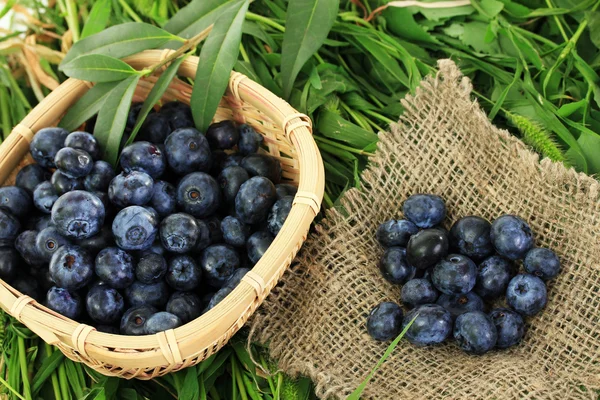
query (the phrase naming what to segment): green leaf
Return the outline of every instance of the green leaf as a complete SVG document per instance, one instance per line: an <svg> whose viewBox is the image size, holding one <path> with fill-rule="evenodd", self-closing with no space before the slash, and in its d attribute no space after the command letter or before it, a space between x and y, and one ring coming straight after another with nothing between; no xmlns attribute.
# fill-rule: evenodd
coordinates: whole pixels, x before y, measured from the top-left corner
<svg viewBox="0 0 600 400"><path fill-rule="evenodd" d="M119 58L138 53L144 50L156 48L170 40L182 40L164 30L149 24L134 22L130 22L113 26L101 32L88 37L77 42L73 46L62 61L59 67L62 70L75 59L84 55L95 54L99 54Z"/></svg>
<svg viewBox="0 0 600 400"><path fill-rule="evenodd" d="M323 136L346 143L355 148L360 149L374 149L376 143L378 139L377 134L368 131L344 119L339 115L327 110L320 110L316 128Z"/></svg>
<svg viewBox="0 0 600 400"><path fill-rule="evenodd" d="M146 98L138 115L136 122L128 140L127 145L131 144L134 140L145 119L156 103L160 100L176 74L181 64L187 57L180 57L172 62L169 66L160 76L154 85Z"/></svg>
<svg viewBox="0 0 600 400"><path fill-rule="evenodd" d="M241 73L245 75L249 78L260 84L262 84L260 79L254 69L251 63L245 61L239 60L237 60L235 65L234 66L234 70Z"/></svg>
<svg viewBox="0 0 600 400"><path fill-rule="evenodd" d="M111 11L111 4L112 4L110 0L100 0L94 4L87 19L81 34L81 39L92 35L100 32L105 29L108 23L110 17Z"/></svg>
<svg viewBox="0 0 600 400"><path fill-rule="evenodd" d="M320 48L330 31L336 18L339 7L339 0L290 0L287 11L286 28L283 39L281 69L284 97L288 98L292 90L296 78L301 68L316 51Z"/></svg>
<svg viewBox="0 0 600 400"><path fill-rule="evenodd" d="M37 370L35 375L32 380L32 391L35 396L50 376L56 369L64 359L64 355L59 351L53 351L51 355L44 360Z"/></svg>
<svg viewBox="0 0 600 400"><path fill-rule="evenodd" d="M440 8L418 8L418 10L427 20L434 21L438 21L443 19L447 19L459 16L464 16L469 15L475 12L475 9L470 5L465 6L456 7Z"/></svg>
<svg viewBox="0 0 600 400"><path fill-rule="evenodd" d="M180 9L164 26L165 30L184 38L188 39L196 35L217 21L221 16L227 12L228 8L235 4L237 0L193 0L186 6Z"/></svg>
<svg viewBox="0 0 600 400"><path fill-rule="evenodd" d="M200 396L196 367L191 367L186 370L185 378L178 397L181 400L196 400Z"/></svg>
<svg viewBox="0 0 600 400"><path fill-rule="evenodd" d="M79 399L83 400L106 400L106 398L104 388L100 387L96 387L92 389L91 389L87 394Z"/></svg>
<svg viewBox="0 0 600 400"><path fill-rule="evenodd" d="M212 120L227 86L232 68L235 64L238 55L242 32L242 25L250 0L239 0L222 15L220 16L202 48L191 98L191 106L195 123L199 131L206 131Z"/></svg>
<svg viewBox="0 0 600 400"><path fill-rule="evenodd" d="M507 12L513 16L520 18L525 18L533 11L529 8L512 0L499 0L504 4L504 8Z"/></svg>
<svg viewBox="0 0 600 400"><path fill-rule="evenodd" d="M432 36L423 29L420 24L416 22L413 14L407 8L389 7L384 11L383 15L386 20L388 29L393 33L398 36L408 40L439 44L439 41Z"/></svg>
<svg viewBox="0 0 600 400"><path fill-rule="evenodd" d="M68 130L73 131L99 111L111 90L113 90L120 82L108 82L106 83L98 83L84 94L73 106L72 105L59 123L58 126Z"/></svg>
<svg viewBox="0 0 600 400"><path fill-rule="evenodd" d="M480 4L479 5L484 12L486 17L490 18L490 19L495 17L501 12L504 7L503 3L497 0L482 0Z"/></svg>
<svg viewBox="0 0 600 400"><path fill-rule="evenodd" d="M588 173L591 174L596 174L600 173L600 136L587 132L582 132L577 141L587 161Z"/></svg>
<svg viewBox="0 0 600 400"><path fill-rule="evenodd" d="M587 14L589 34L592 42L596 47L600 49L600 11L595 11Z"/></svg>
<svg viewBox="0 0 600 400"><path fill-rule="evenodd" d="M319 75L318 69L315 65L311 70L309 77L309 81L312 87L313 87L318 90L323 88L322 87L322 83L321 79Z"/></svg>
<svg viewBox="0 0 600 400"><path fill-rule="evenodd" d="M557 115L564 118L568 117L575 112L585 107L587 103L585 99L582 99L582 100L565 104L560 107L557 112Z"/></svg>
<svg viewBox="0 0 600 400"><path fill-rule="evenodd" d="M134 91L140 78L139 74L128 78L121 82L111 91L99 113L94 131L94 135L97 139L103 152L102 157L104 160L115 166L119 155L119 149Z"/></svg>
<svg viewBox="0 0 600 400"><path fill-rule="evenodd" d="M360 47L364 48L369 53L378 61L386 72L397 81L406 87L410 87L409 79L405 72L400 67L395 59L389 54L389 50L384 47L381 42L370 37L357 35L354 39L359 43Z"/></svg>
<svg viewBox="0 0 600 400"><path fill-rule="evenodd" d="M139 72L134 69L126 63L116 58L104 55L96 54L90 54L81 56L64 66L63 71L66 75L70 77L93 82L111 82L125 79L132 76L139 76Z"/></svg>
<svg viewBox="0 0 600 400"><path fill-rule="evenodd" d="M265 43L270 47L272 51L278 51L278 46L275 40L269 35L264 31L260 25L252 21L245 20L243 24L242 29L243 34L252 36L257 38Z"/></svg>

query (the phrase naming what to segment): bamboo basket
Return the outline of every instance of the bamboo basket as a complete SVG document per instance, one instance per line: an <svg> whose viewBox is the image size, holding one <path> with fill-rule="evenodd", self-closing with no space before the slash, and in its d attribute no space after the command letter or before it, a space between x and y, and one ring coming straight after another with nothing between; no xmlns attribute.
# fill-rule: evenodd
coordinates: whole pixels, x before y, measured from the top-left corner
<svg viewBox="0 0 600 400"><path fill-rule="evenodd" d="M213 309L194 320L176 329L145 336L126 336L103 333L90 326L79 323L54 312L0 280L0 306L48 343L57 346L68 358L85 364L104 375L127 378L150 379L194 365L215 353L240 329L280 279L302 245L312 221L319 211L324 188L324 168L318 149L311 135L311 122L307 116L300 114L284 101L245 76L234 72L214 120L232 119L240 123L248 123L264 136L265 152L278 158L282 164L284 181L297 184L298 188L291 211L282 229L262 258L242 280L236 289ZM48 96L23 119L0 147L0 181L4 185L11 184L20 168L32 162L29 152L29 145L36 131L44 127L56 125L67 109L91 87L91 83L69 78ZM124 60L134 68L141 69L158 62L171 54L172 50L148 50ZM189 103L191 86L176 78L163 97L165 101L176 99ZM189 57L180 66L178 76L194 79L198 57ZM138 100L145 98L157 78L151 77L140 81L135 96Z"/></svg>

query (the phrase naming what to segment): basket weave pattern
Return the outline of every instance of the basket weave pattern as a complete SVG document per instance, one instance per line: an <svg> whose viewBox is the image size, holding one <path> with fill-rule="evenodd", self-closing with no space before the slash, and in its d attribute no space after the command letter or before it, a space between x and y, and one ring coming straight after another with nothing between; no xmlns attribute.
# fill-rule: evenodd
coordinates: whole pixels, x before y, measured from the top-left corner
<svg viewBox="0 0 600 400"><path fill-rule="evenodd" d="M195 320L178 328L152 335L134 337L108 334L96 331L93 327L73 321L43 306L28 296L23 295L0 279L0 306L51 345L55 345L70 359L84 363L102 374L127 378L149 379L182 369L200 362L216 352L241 328L286 271L305 239L311 222L319 211L324 187L324 170L320 154L312 137L310 119L296 111L284 101L245 76L234 72L231 76L227 92L221 101L214 122L231 118L239 123L248 123L264 136L265 152L278 158L282 165L284 181L296 183L298 190L292 209L283 227L263 257L243 279L236 289L213 309ZM29 152L29 145L35 132L44 127L56 125L62 116L91 86L88 82L68 79L47 97L18 125L0 147L0 181L5 185L12 184L19 169L32 162ZM140 69L156 63L170 55L172 50L149 50L125 59L133 68ZM177 100L189 103L192 87L176 77L163 97L164 101ZM134 100L144 100L158 77L153 76L141 80L136 90ZM198 57L189 57L181 65L178 72L180 77L193 78L198 64Z"/></svg>

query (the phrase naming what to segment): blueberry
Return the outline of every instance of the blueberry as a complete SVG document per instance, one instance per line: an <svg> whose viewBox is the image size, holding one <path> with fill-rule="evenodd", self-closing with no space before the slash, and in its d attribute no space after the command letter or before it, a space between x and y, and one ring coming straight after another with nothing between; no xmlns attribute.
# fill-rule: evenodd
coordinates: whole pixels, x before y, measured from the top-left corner
<svg viewBox="0 0 600 400"><path fill-rule="evenodd" d="M274 239L272 235L265 231L258 231L251 235L246 244L249 259L253 265L257 263L262 257L269 247Z"/></svg>
<svg viewBox="0 0 600 400"><path fill-rule="evenodd" d="M86 298L86 309L89 316L96 322L104 324L112 324L120 320L124 310L124 300L121 294L116 289L104 284L96 284L89 289Z"/></svg>
<svg viewBox="0 0 600 400"><path fill-rule="evenodd" d="M28 215L32 208L33 203L30 195L25 189L15 186L6 186L0 188L0 208L9 212L18 218L22 218Z"/></svg>
<svg viewBox="0 0 600 400"><path fill-rule="evenodd" d="M36 186L45 181L50 179L50 173L44 168L38 164L33 164L25 165L19 172L16 177L15 185L22 188L26 190L32 195Z"/></svg>
<svg viewBox="0 0 600 400"><path fill-rule="evenodd" d="M108 193L111 202L120 207L126 207L130 205L136 205L141 206L147 204L152 199L154 181L150 175L140 171L133 171L129 173L124 172L116 176L111 182L109 186Z"/></svg>
<svg viewBox="0 0 600 400"><path fill-rule="evenodd" d="M52 222L61 234L69 238L78 239L83 239L91 237L97 234L103 225L105 217L105 207L98 197L88 192L78 190L69 192L63 195L57 200L52 208Z"/></svg>
<svg viewBox="0 0 600 400"><path fill-rule="evenodd" d="M229 167L236 166L241 167L242 161L244 158L244 156L240 154L236 153L232 154L230 154L225 156L222 160L221 165L221 170L222 170Z"/></svg>
<svg viewBox="0 0 600 400"><path fill-rule="evenodd" d="M140 112L143 107L143 103L141 102L136 102L132 103L129 109L126 121L126 125L125 130L128 131L132 131L135 126L138 117Z"/></svg>
<svg viewBox="0 0 600 400"><path fill-rule="evenodd" d="M60 287L70 290L77 290L87 285L93 278L93 258L88 252L79 246L71 245L65 245L60 247L54 254L50 262L49 268L52 280Z"/></svg>
<svg viewBox="0 0 600 400"><path fill-rule="evenodd" d="M43 214L39 215L35 215L29 219L25 225L25 229L41 231L49 227L53 227L54 226L51 220L51 216L47 214Z"/></svg>
<svg viewBox="0 0 600 400"><path fill-rule="evenodd" d="M501 255L512 260L522 259L534 245L534 241L533 234L528 224L519 217L511 215L503 215L495 220L492 224L490 235L493 245L497 252Z"/></svg>
<svg viewBox="0 0 600 400"><path fill-rule="evenodd" d="M178 213L170 215L163 220L160 225L160 238L163 245L167 251L178 253L185 253L191 251L195 246L199 236L200 230L197 222L195 218L188 214L182 213Z"/></svg>
<svg viewBox="0 0 600 400"><path fill-rule="evenodd" d="M17 235L21 228L21 225L18 219L14 217L11 213L0 209L0 240L9 242L14 241Z"/></svg>
<svg viewBox="0 0 600 400"><path fill-rule="evenodd" d="M165 281L174 289L180 291L189 291L197 288L202 277L202 271L191 256L187 255L178 255L170 259L168 265L168 270L165 276Z"/></svg>
<svg viewBox="0 0 600 400"><path fill-rule="evenodd" d="M211 298L207 306L203 312L204 313L208 311L213 308L228 296L233 290L231 287L225 286L218 290Z"/></svg>
<svg viewBox="0 0 600 400"><path fill-rule="evenodd" d="M448 254L448 239L446 234L442 231L438 229L424 229L410 237L407 246L407 259L410 265L414 266L418 269L424 270L435 265Z"/></svg>
<svg viewBox="0 0 600 400"><path fill-rule="evenodd" d="M540 278L545 281L549 280L557 276L560 270L560 262L556 254L552 250L545 248L532 248L526 255L523 263L525 271Z"/></svg>
<svg viewBox="0 0 600 400"><path fill-rule="evenodd" d="M138 136L139 138L157 144L163 143L171 131L171 129L167 115L160 113L154 113L148 115L141 127Z"/></svg>
<svg viewBox="0 0 600 400"><path fill-rule="evenodd" d="M408 243L410 237L418 232L418 229L416 225L409 221L404 219L398 220L391 219L379 225L376 235L378 242L384 247L389 247L398 246L405 247Z"/></svg>
<svg viewBox="0 0 600 400"><path fill-rule="evenodd" d="M182 325L182 321L175 315L168 312L163 311L154 314L147 319L144 325L144 330L145 334L153 334L171 329L174 329Z"/></svg>
<svg viewBox="0 0 600 400"><path fill-rule="evenodd" d="M179 108L169 112L168 114L169 124L172 131L178 129L193 127L195 126L192 116L191 111L188 106L187 110Z"/></svg>
<svg viewBox="0 0 600 400"><path fill-rule="evenodd" d="M453 335L456 340L459 347L467 353L476 354L480 355L485 353L492 349L496 344L497 340L497 330L490 316L481 311L469 311L458 316L455 323Z"/></svg>
<svg viewBox="0 0 600 400"><path fill-rule="evenodd" d="M147 249L143 250L139 252L139 257L144 257L151 254L155 254L160 255L164 257L167 253L166 249L163 247L161 242L158 238L152 245L152 246Z"/></svg>
<svg viewBox="0 0 600 400"><path fill-rule="evenodd" d="M41 300L40 289L38 281L31 276L22 274L11 282L11 286L22 294L27 295L37 300Z"/></svg>
<svg viewBox="0 0 600 400"><path fill-rule="evenodd" d="M222 191L223 197L226 203L233 204L237 194L242 184L250 178L246 170L238 166L231 166L222 170L217 179L217 180Z"/></svg>
<svg viewBox="0 0 600 400"><path fill-rule="evenodd" d="M7 281L11 279L16 276L21 264L21 260L18 253L13 247L0 247L0 279Z"/></svg>
<svg viewBox="0 0 600 400"><path fill-rule="evenodd" d="M146 284L136 281L125 290L125 298L130 306L150 305L155 307L162 308L167 303L169 296L169 288L163 279L157 282L150 284Z"/></svg>
<svg viewBox="0 0 600 400"><path fill-rule="evenodd" d="M248 268L239 268L235 270L235 271L227 281L223 287L228 287L232 289L234 289L238 286L242 279L246 274L246 273L250 271Z"/></svg>
<svg viewBox="0 0 600 400"><path fill-rule="evenodd" d="M45 213L50 214L55 202L57 201L59 197L50 181L44 181L38 185L35 189L33 193L33 201L36 208L41 211Z"/></svg>
<svg viewBox="0 0 600 400"><path fill-rule="evenodd" d="M121 319L120 326L120 333L126 335L145 335L144 326L147 319L158 311L155 307L148 305L141 305L139 306L132 307L126 310Z"/></svg>
<svg viewBox="0 0 600 400"><path fill-rule="evenodd" d="M489 257L479 264L478 269L477 281L474 290L478 294L485 299L493 299L504 295L509 282L514 275L513 267L510 261L500 256L493 256Z"/></svg>
<svg viewBox="0 0 600 400"><path fill-rule="evenodd" d="M200 299L196 294L189 292L174 292L171 296L166 306L166 311L179 317L183 324L190 322L200 316L202 311L202 304Z"/></svg>
<svg viewBox="0 0 600 400"><path fill-rule="evenodd" d="M223 235L223 239L226 243L236 247L241 247L245 246L248 237L250 232L250 227L242 222L238 219L231 216L226 216L221 222L221 230Z"/></svg>
<svg viewBox="0 0 600 400"><path fill-rule="evenodd" d="M155 179L161 176L165 170L166 166L166 158L160 149L154 144L144 141L139 141L126 146L121 153L120 164L123 170L127 173L134 171L144 172Z"/></svg>
<svg viewBox="0 0 600 400"><path fill-rule="evenodd" d="M497 330L497 338L496 347L503 349L510 347L519 343L523 337L525 332L525 326L524 321L520 314L511 310L502 308L492 310L489 314Z"/></svg>
<svg viewBox="0 0 600 400"><path fill-rule="evenodd" d="M392 302L382 302L370 311L367 321L367 333L374 339L380 341L387 341L396 337L400 333L403 319L403 313L401 308L396 304Z"/></svg>
<svg viewBox="0 0 600 400"><path fill-rule="evenodd" d="M14 244L16 249L24 260L28 264L32 266L37 266L42 265L44 261L38 251L36 244L36 239L38 235L38 231L28 230L20 233L17 237Z"/></svg>
<svg viewBox="0 0 600 400"><path fill-rule="evenodd" d="M126 252L116 247L108 247L99 252L95 260L95 273L103 282L116 289L123 289L131 285L134 281L134 262L132 256Z"/></svg>
<svg viewBox="0 0 600 400"><path fill-rule="evenodd" d="M206 221L197 219L197 223L199 228L199 235L195 246L193 250L195 252L199 252L203 250L210 245L213 241L211 237L213 235L210 230L209 225ZM220 228L220 221L217 219L213 220L208 220L209 222L213 222L213 225L217 225L217 229L219 229L218 235L221 235Z"/></svg>
<svg viewBox="0 0 600 400"><path fill-rule="evenodd" d="M50 272L47 267L43 268L37 268L33 267L28 271L31 275L37 282L39 287L42 294L48 291L52 287L56 285L54 281L52 280Z"/></svg>
<svg viewBox="0 0 600 400"><path fill-rule="evenodd" d="M222 242L223 238L221 228L221 221L218 217L214 215L210 217L202 220L205 224L208 230L209 236L209 240L210 240L209 244L214 244Z"/></svg>
<svg viewBox="0 0 600 400"><path fill-rule="evenodd" d="M440 261L435 265L431 278L433 285L441 292L447 294L464 294L470 292L475 285L477 276L477 266L472 260L465 256L457 254L450 254L444 259Z"/></svg>
<svg viewBox="0 0 600 400"><path fill-rule="evenodd" d="M472 292L464 294L454 294L450 295L446 294L441 294L436 303L444 308L451 313L452 317L455 318L459 315L469 311L483 311L485 307L483 300L476 294Z"/></svg>
<svg viewBox="0 0 600 400"><path fill-rule="evenodd" d="M246 155L252 154L257 152L260 146L264 140L263 136L256 132L252 126L245 124L243 124L238 127L239 135L238 149L241 154Z"/></svg>
<svg viewBox="0 0 600 400"><path fill-rule="evenodd" d="M446 215L446 208L443 199L438 196L430 194L417 194L409 197L403 204L403 213L406 218L420 228L430 228L441 223L444 219Z"/></svg>
<svg viewBox="0 0 600 400"><path fill-rule="evenodd" d="M430 281L426 279L412 279L404 284L401 291L401 299L403 303L410 308L425 304L430 304L435 303L438 298L439 294L438 292Z"/></svg>
<svg viewBox="0 0 600 400"><path fill-rule="evenodd" d="M235 209L238 216L243 222L250 224L258 223L266 218L269 211L275 201L276 195L275 188L272 182L268 178L256 176L242 184L235 200Z"/></svg>
<svg viewBox="0 0 600 400"><path fill-rule="evenodd" d="M291 184L284 183L280 183L280 184L275 185L276 193L277 200L287 196L295 196L297 192L297 187Z"/></svg>
<svg viewBox="0 0 600 400"><path fill-rule="evenodd" d="M408 312L405 316L402 327L403 331L411 321L414 321L404 336L410 343L421 346L430 345L441 343L451 334L453 321L450 313L441 306L434 304L424 304L414 308Z"/></svg>
<svg viewBox="0 0 600 400"><path fill-rule="evenodd" d="M85 151L94 159L98 159L100 155L100 147L98 142L95 137L91 134L87 132L81 131L76 131L69 134L65 139L64 146Z"/></svg>
<svg viewBox="0 0 600 400"><path fill-rule="evenodd" d="M406 258L406 249L399 247L389 247L383 254L379 263L379 268L384 278L391 283L396 284L403 284L410 280L415 276L416 268L408 264Z"/></svg>
<svg viewBox="0 0 600 400"><path fill-rule="evenodd" d="M91 172L93 165L92 157L86 152L82 150L65 147L58 151L55 157L55 164L60 171L69 178L81 178L86 176Z"/></svg>
<svg viewBox="0 0 600 400"><path fill-rule="evenodd" d="M64 142L69 133L67 130L56 127L47 127L39 130L34 136L30 144L30 149L31 155L36 162L45 168L55 168L55 157L59 150L64 147Z"/></svg>
<svg viewBox="0 0 600 400"><path fill-rule="evenodd" d="M291 195L283 198L276 201L270 211L267 217L267 226L270 233L274 236L278 234L286 220L292 208L293 203L294 199Z"/></svg>
<svg viewBox="0 0 600 400"><path fill-rule="evenodd" d="M199 266L209 285L216 287L222 287L234 272L240 265L240 259L238 254L231 246L218 244L216 245L212 245L203 250L199 258L198 263Z"/></svg>
<svg viewBox="0 0 600 400"><path fill-rule="evenodd" d="M547 302L547 290L545 284L539 277L528 274L519 274L510 281L506 293L506 301L509 306L516 311L525 316L531 316L536 314L544 308Z"/></svg>
<svg viewBox="0 0 600 400"><path fill-rule="evenodd" d="M153 186L151 199L149 205L154 208L160 217L165 217L173 213L176 207L176 190L174 186L165 181L155 181Z"/></svg>
<svg viewBox="0 0 600 400"><path fill-rule="evenodd" d="M66 289L58 287L51 287L47 293L46 297L45 306L62 315L75 320L81 314L82 308L81 297L76 293L71 293Z"/></svg>
<svg viewBox="0 0 600 400"><path fill-rule="evenodd" d="M100 232L93 236L77 241L77 244L81 247L87 250L91 255L96 255L103 249L114 245L114 239L112 233L111 227L108 225L106 225L101 228Z"/></svg>
<svg viewBox="0 0 600 400"><path fill-rule="evenodd" d="M168 266L166 260L162 255L150 253L141 257L135 269L135 277L141 282L147 284L155 283L162 279L167 272Z"/></svg>
<svg viewBox="0 0 600 400"><path fill-rule="evenodd" d="M165 146L166 158L169 165L177 174L183 175L198 171L208 172L212 164L212 156L207 139L197 130L193 128L184 128L173 131L167 138L165 142Z"/></svg>
<svg viewBox="0 0 600 400"><path fill-rule="evenodd" d="M177 198L178 206L185 212L199 218L207 217L215 212L219 207L221 200L221 195L219 185L213 177L203 172L196 172L186 175L179 183L177 189Z"/></svg>
<svg viewBox="0 0 600 400"><path fill-rule="evenodd" d="M119 327L112 325L101 324L97 324L95 327L98 332L100 332L108 334L118 335L120 334Z"/></svg>
<svg viewBox="0 0 600 400"><path fill-rule="evenodd" d="M172 100L174 101L165 102L160 109L160 113L165 113L165 115L168 115L168 113L179 109L179 110L183 110L187 112L191 112L190 107L190 106L184 103L177 100Z"/></svg>
<svg viewBox="0 0 600 400"><path fill-rule="evenodd" d="M268 179L275 184L277 184L281 181L282 169L279 160L272 156L265 154L250 154L242 159L241 165L248 173L251 177L258 176L262 176Z"/></svg>
<svg viewBox="0 0 600 400"><path fill-rule="evenodd" d="M70 191L76 190L80 190L84 189L84 180L80 178L72 178L65 175L59 170L56 170L53 174L51 178L51 182L55 192L59 196Z"/></svg>
<svg viewBox="0 0 600 400"><path fill-rule="evenodd" d="M59 233L59 231L54 227L48 227L37 234L35 243L37 251L37 253L41 258L44 262L49 262L54 254L61 246L71 244L69 240Z"/></svg>
<svg viewBox="0 0 600 400"><path fill-rule="evenodd" d="M481 260L493 254L494 250L491 242L490 235L491 224L483 218L476 216L468 216L462 218L455 222L450 230L449 239L451 250L467 256L476 261Z"/></svg>
<svg viewBox="0 0 600 400"><path fill-rule="evenodd" d="M117 245L124 250L145 250L152 246L158 232L158 221L155 214L140 206L130 206L120 211L113 220L112 231Z"/></svg>
<svg viewBox="0 0 600 400"><path fill-rule="evenodd" d="M91 172L85 177L84 182L84 186L86 190L95 192L96 191L108 191L109 186L111 182L115 177L115 173L113 167L108 163L104 161L96 161L93 166Z"/></svg>
<svg viewBox="0 0 600 400"><path fill-rule="evenodd" d="M212 148L221 149L230 149L237 145L239 138L239 133L232 121L226 120L220 122L211 124L206 132L206 136Z"/></svg>

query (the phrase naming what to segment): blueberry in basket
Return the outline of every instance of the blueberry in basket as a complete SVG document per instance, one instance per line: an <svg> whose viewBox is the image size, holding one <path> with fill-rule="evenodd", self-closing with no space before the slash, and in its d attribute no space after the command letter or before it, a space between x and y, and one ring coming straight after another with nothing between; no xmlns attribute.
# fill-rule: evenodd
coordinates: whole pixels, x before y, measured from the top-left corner
<svg viewBox="0 0 600 400"><path fill-rule="evenodd" d="M41 129L31 142L30 151L35 162L22 168L13 186L0 188L0 276L18 290L35 298L57 313L94 326L98 331L129 335L145 335L176 328L197 318L223 301L239 285L249 266L258 263L281 230L292 208L296 187L283 179L281 162L262 150L263 138L251 125L222 121L212 124L205 133L194 128L190 107L174 101L149 114L136 137L131 137L142 103L134 104L129 112L118 161L106 156L102 141L91 133L52 127ZM393 328L395 333L400 326L401 317Z"/></svg>
<svg viewBox="0 0 600 400"><path fill-rule="evenodd" d="M548 284L559 275L562 266L559 257L551 248L535 247L534 233L524 218L510 214L501 215L490 222L486 218L474 215L467 215L445 225L444 220L448 212L453 215L454 209L448 209L441 196L430 194L416 194L407 198L402 207L403 215L393 215L376 228L372 239L382 247L378 268L383 278L393 284L401 285L400 298L402 305L408 310L404 313L394 302L385 301L375 307L367 319L367 331L375 340L384 341L394 339L402 330L406 330L404 339L417 346L441 344L452 337L458 348L470 354L477 355L518 345L525 336L527 319L540 314L549 300ZM253 234L248 242L250 257L265 238L260 231ZM278 198L285 198L287 188L278 185L277 192ZM396 329L394 314L402 321L401 329ZM501 300L506 306L498 308ZM444 226L452 226L447 231ZM536 324L534 318L529 323Z"/></svg>

